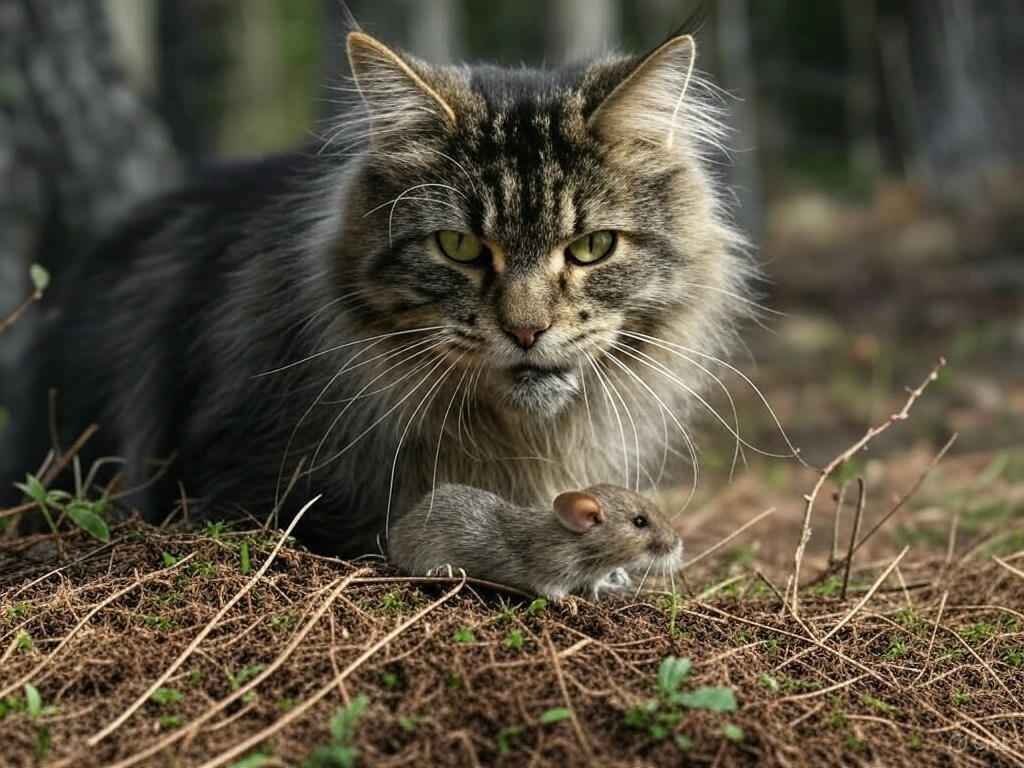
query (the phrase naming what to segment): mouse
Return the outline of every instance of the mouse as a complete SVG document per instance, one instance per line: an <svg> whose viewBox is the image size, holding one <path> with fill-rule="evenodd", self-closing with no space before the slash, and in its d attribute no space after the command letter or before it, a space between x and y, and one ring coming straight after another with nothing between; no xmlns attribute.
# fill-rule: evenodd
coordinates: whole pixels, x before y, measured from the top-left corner
<svg viewBox="0 0 1024 768"><path fill-rule="evenodd" d="M678 569L682 563L683 544L669 521L653 501L638 493L616 485L602 484L562 493L554 498L549 509L518 506L492 493L462 485L444 484L395 522L388 538L388 554L392 563L406 574L418 576L465 571L467 576L492 581L559 602L570 595L599 599L605 594L628 591L635 575L661 575Z"/></svg>

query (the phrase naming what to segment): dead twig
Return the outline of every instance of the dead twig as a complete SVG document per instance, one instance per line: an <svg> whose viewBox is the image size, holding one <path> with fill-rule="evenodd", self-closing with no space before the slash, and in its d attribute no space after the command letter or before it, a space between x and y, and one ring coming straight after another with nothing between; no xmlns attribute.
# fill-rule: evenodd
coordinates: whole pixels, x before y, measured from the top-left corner
<svg viewBox="0 0 1024 768"><path fill-rule="evenodd" d="M296 515L285 532L280 536L275 546L261 567L246 583L217 613L203 628L186 648L144 693L139 697L119 716L100 731L89 738L86 742L91 748L108 736L125 722L142 706L146 703L155 691L161 687L188 658L209 634L224 615L248 593L263 576L272 564L281 548L305 513L312 506L320 499L319 494L306 504Z"/></svg>
<svg viewBox="0 0 1024 768"><path fill-rule="evenodd" d="M851 459L879 435L886 431L895 423L906 420L912 407L922 395L929 384L937 379L939 372L946 364L945 359L940 357L936 365L925 380L915 389L910 391L908 397L901 410L889 416L887 420L876 426L872 427L855 443L836 457L824 468L820 471L818 479L809 494L805 495L805 505L803 522L800 540L794 558L792 605L794 614L799 612L800 571L806 548L811 536L811 523L815 501L828 478L841 466Z"/></svg>
<svg viewBox="0 0 1024 768"><path fill-rule="evenodd" d="M303 715L331 692L372 656L428 614L445 603L461 591L465 585L465 580L461 580L458 585L402 623L368 648L339 674L320 688L311 696L289 710L286 714L270 725L226 751L202 764L199 768L216 768L244 754L254 747L272 736Z"/></svg>
<svg viewBox="0 0 1024 768"><path fill-rule="evenodd" d="M732 541L748 529L776 511L775 508L769 508L744 524L730 534L725 538L682 565L679 571L684 571L717 551Z"/></svg>
<svg viewBox="0 0 1024 768"><path fill-rule="evenodd" d="M544 639L556 676L557 681L560 688L565 706L569 713L572 725L581 749L589 762L593 762L593 754L591 746L570 698L566 685L558 654L548 631L544 630Z"/></svg>
<svg viewBox="0 0 1024 768"><path fill-rule="evenodd" d="M845 562L841 591L841 600L846 601L850 575L855 547L861 524L866 503L866 485L863 477L858 477L858 499Z"/></svg>

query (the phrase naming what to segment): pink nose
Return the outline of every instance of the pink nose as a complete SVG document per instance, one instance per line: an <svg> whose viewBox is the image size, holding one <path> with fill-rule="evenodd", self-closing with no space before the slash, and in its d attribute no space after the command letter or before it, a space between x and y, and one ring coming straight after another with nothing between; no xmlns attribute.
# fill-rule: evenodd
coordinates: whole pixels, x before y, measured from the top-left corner
<svg viewBox="0 0 1024 768"><path fill-rule="evenodd" d="M550 324L542 327L534 326L512 327L504 327L505 332L511 336L522 349L527 350L531 348L536 344L537 340L550 326Z"/></svg>

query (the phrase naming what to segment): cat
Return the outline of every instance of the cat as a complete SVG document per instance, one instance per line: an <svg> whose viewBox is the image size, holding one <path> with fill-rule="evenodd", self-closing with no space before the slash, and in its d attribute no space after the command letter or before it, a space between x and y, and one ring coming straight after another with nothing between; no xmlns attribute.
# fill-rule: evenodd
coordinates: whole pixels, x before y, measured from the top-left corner
<svg viewBox="0 0 1024 768"><path fill-rule="evenodd" d="M707 154L723 137L706 85L694 73L696 47L691 35L676 35L644 56L618 55L550 70L430 65L356 30L346 37L353 87L340 91L348 106L318 149L210 171L187 188L147 205L64 281L62 317L36 385L35 424L45 424L47 389L59 389L58 425L65 445L93 421L101 428L82 453L85 462L107 454L124 458L121 487L139 488L130 499L155 521L187 494L191 511L217 517L239 509L263 517L277 504L284 520L315 493L323 495L302 520L297 534L312 548L350 557L380 550L389 522L444 482L472 486L525 506L546 505L561 491L598 482L653 487L694 451L687 425L745 310L752 268L707 167ZM34 425L19 432L20 453L34 460L47 450L47 430Z"/></svg>

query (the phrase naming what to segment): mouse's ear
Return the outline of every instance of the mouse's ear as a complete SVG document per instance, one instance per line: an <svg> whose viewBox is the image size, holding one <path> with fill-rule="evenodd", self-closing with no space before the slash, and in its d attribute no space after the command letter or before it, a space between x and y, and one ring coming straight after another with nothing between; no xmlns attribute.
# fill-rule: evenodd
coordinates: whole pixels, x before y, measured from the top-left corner
<svg viewBox="0 0 1024 768"><path fill-rule="evenodd" d="M553 502L553 508L561 523L570 530L578 533L582 533L597 525L604 524L606 516L599 502L595 497L583 492L571 491L560 494Z"/></svg>

